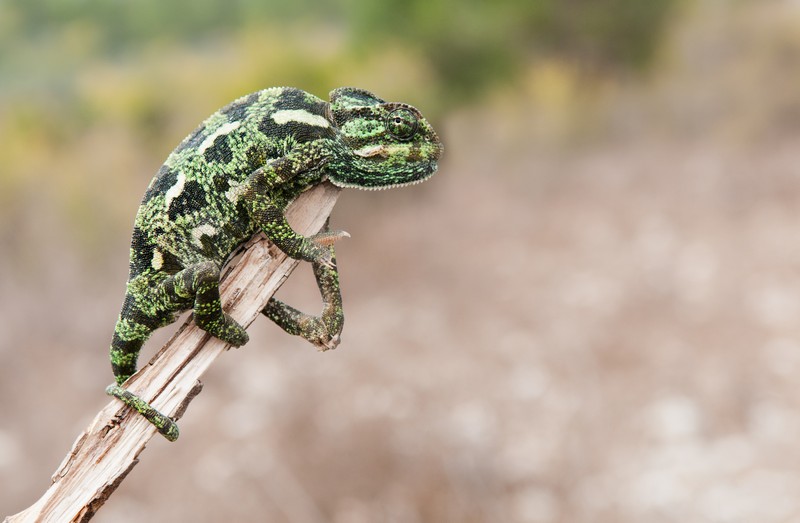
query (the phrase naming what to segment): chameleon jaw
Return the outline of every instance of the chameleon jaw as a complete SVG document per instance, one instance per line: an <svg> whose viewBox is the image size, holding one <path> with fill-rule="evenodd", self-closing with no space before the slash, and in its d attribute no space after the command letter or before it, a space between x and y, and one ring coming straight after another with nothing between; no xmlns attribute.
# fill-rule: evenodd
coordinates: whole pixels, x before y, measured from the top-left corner
<svg viewBox="0 0 800 523"><path fill-rule="evenodd" d="M419 184L425 181L435 174L436 170L436 167L434 163L433 169L430 173L423 177L412 181L379 186L362 186L355 183L350 183L338 181L330 177L328 179L334 186L341 188L353 188L365 191L379 191L396 188L412 186Z"/></svg>

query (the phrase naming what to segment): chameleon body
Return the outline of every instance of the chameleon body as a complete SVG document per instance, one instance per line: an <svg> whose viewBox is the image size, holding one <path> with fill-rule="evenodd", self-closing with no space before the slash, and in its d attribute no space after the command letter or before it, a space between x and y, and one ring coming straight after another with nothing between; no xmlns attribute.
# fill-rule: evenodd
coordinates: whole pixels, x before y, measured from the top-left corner
<svg viewBox="0 0 800 523"><path fill-rule="evenodd" d="M387 103L365 90L344 87L332 91L328 102L295 88L270 88L239 98L210 116L170 154L149 185L136 216L131 244L130 271L125 298L113 335L109 356L117 383L106 390L147 417L168 440L178 438L177 424L122 386L136 370L139 350L154 330L174 322L179 313L192 308L196 325L233 346L241 346L249 340L245 330L222 310L219 294L219 271L231 253L260 230L290 257L311 262L324 304L321 316L307 315L273 298L261 312L289 333L302 336L322 350L336 348L343 325L343 311L332 243L348 233L327 230L307 238L293 231L284 218L285 208L302 192L326 180L342 188L381 189L418 183L433 175L443 148L434 130L416 109L403 103Z"/></svg>

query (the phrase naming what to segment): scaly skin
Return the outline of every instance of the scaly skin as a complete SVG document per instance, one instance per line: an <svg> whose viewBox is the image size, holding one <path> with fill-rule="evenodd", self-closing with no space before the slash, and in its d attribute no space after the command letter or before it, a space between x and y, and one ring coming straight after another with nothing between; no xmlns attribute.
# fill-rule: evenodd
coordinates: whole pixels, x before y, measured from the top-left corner
<svg viewBox="0 0 800 523"><path fill-rule="evenodd" d="M219 295L219 272L229 255L258 231L264 231L268 238L290 257L311 262L324 304L321 316L310 316L272 298L262 312L290 334L302 336L323 351L337 347L344 322L338 276L332 244L347 233L327 230L309 238L292 231L283 212L300 193L327 180L342 188L381 189L418 183L433 175L443 148L437 135L417 110L405 104L385 102L369 92L351 87L332 90L329 103L295 88L271 88L242 97L210 116L170 154L146 190L135 220L131 246L130 271L125 298L111 343L110 356L116 383L106 390L145 416L171 442L179 437L176 423L121 386L136 370L139 350L155 329L172 323L180 312L193 308L195 324L235 347L248 342L246 330L223 312Z"/></svg>

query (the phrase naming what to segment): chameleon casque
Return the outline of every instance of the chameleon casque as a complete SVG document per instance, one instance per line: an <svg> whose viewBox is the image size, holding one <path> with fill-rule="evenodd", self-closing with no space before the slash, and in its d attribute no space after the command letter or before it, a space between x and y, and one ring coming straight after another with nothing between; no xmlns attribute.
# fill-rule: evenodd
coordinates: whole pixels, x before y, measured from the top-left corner
<svg viewBox="0 0 800 523"><path fill-rule="evenodd" d="M113 335L109 356L116 382L105 391L141 413L170 441L179 437L176 422L121 386L136 371L139 350L154 330L174 322L179 313L193 308L194 322L202 329L237 348L248 341L246 330L223 311L219 293L219 271L233 251L260 230L289 257L311 262L324 304L321 316L309 316L273 298L261 312L290 334L302 336L323 351L337 347L343 324L340 289L332 244L348 233L327 230L306 238L291 229L283 211L300 193L327 180L340 187L381 189L418 183L434 175L443 147L435 131L415 108L403 103L387 103L365 90L341 87L330 92L330 103L296 88L269 88L239 98L210 116L170 154L146 190L135 220L131 244L129 277L124 301Z"/></svg>

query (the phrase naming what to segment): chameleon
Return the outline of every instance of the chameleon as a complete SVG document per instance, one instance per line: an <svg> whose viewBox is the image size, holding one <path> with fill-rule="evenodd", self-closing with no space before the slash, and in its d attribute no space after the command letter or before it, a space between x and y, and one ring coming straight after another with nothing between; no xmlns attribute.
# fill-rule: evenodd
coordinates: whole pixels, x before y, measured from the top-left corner
<svg viewBox="0 0 800 523"><path fill-rule="evenodd" d="M235 100L211 115L172 151L149 184L135 218L130 250L130 266L125 296L110 345L110 359L115 381L105 391L145 417L170 442L180 436L176 422L124 387L125 381L136 372L138 355L144 343L156 329L173 323L180 313L192 309L195 325L236 348L248 342L248 332L222 309L219 291L219 272L233 252L260 230L289 257L310 262L324 305L320 316L306 314L272 297L261 312L289 334L301 336L322 351L338 347L344 319L333 243L349 234L325 229L307 238L294 231L285 219L285 209L299 194L327 180L339 187L373 190L417 184L433 176L444 148L435 130L414 106L385 101L368 91L348 86L332 90L328 102L298 88L280 87L261 90Z"/></svg>

